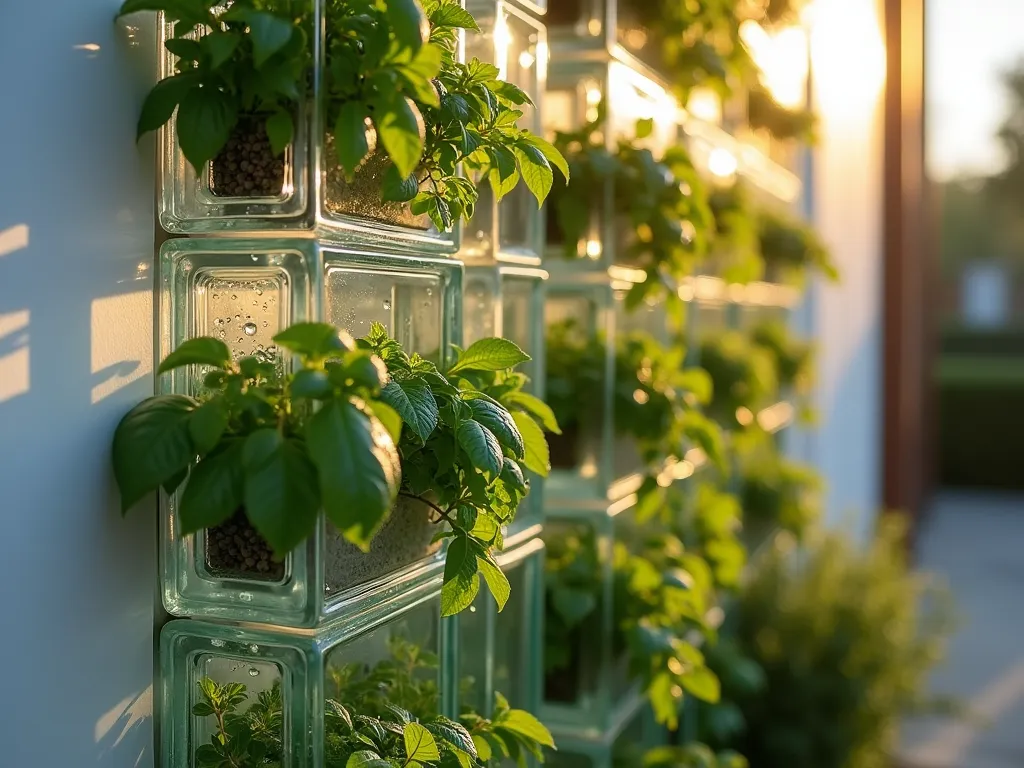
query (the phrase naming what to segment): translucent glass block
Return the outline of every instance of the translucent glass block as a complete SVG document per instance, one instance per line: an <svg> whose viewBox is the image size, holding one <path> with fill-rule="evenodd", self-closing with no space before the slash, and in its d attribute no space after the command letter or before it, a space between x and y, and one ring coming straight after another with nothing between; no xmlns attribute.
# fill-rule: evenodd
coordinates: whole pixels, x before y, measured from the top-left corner
<svg viewBox="0 0 1024 768"><path fill-rule="evenodd" d="M253 355L285 365L283 353L272 343L274 334L296 321L321 320L333 323L358 337L366 334L372 321L382 322L406 349L443 364L453 343L461 342L461 264L452 260L376 255L307 239L210 239L169 240L161 249L160 358L187 339L209 334L225 341L235 356ZM418 502L401 499L365 555L346 542L326 520L311 539L279 562L273 559L265 542L248 523L240 510L224 524L196 535L181 536L177 516L178 496L163 498L164 519L162 534L164 603L169 613L309 627L317 624L384 582L396 587L416 579L424 564L437 564L443 552L431 539L436 530L429 508ZM185 367L162 377L162 391L198 395L203 371Z"/></svg>
<svg viewBox="0 0 1024 768"><path fill-rule="evenodd" d="M657 156L676 143L682 114L674 98L653 74L631 62L613 58L607 60L574 56L571 49L554 46L544 105L544 124L546 133L577 131L583 124L596 120L603 102L606 115L605 128L599 135L612 150L620 139L628 139L650 149ZM588 233L577 245L576 252L581 258L610 265L621 262L625 256L617 252L618 240L615 231L617 213L614 206L613 189L594 189L593 217ZM564 252L565 244L556 216L547 217L546 255L555 256ZM636 142L636 122L642 119L653 119L653 131L646 139ZM559 188L557 184L553 191L556 203Z"/></svg>
<svg viewBox="0 0 1024 768"><path fill-rule="evenodd" d="M274 765L283 768L329 768L343 764L334 735L340 724L331 714L333 701L342 705L353 715L380 716L386 703L403 707L422 719L453 712L455 694L441 673L442 659L450 655L450 623L440 620L439 577L397 596L386 596L325 630L307 633L290 633L266 627L224 625L196 620L177 620L166 624L161 633L162 763L166 768L196 768L198 751L225 734L217 714L193 708L210 702L203 692L234 685L239 700L232 712L219 714L242 723L237 733L232 727L225 738L230 747L233 739L249 738L265 756L258 761L253 754L237 764L252 768Z"/></svg>
<svg viewBox="0 0 1024 768"><path fill-rule="evenodd" d="M647 707L632 715L618 732L610 732L595 738L584 738L571 736L560 736L558 742L559 751L550 753L545 762L548 768L631 768L643 765L643 753L651 746L656 746L650 736L649 729L650 715Z"/></svg>
<svg viewBox="0 0 1024 768"><path fill-rule="evenodd" d="M471 608L459 615L460 705L478 712L488 712L493 705L495 691L505 696L513 707L538 713L541 699L542 586L543 580L544 543L535 538L501 554L497 560L511 582L511 595L503 610L499 612L492 598L484 587Z"/></svg>
<svg viewBox="0 0 1024 768"><path fill-rule="evenodd" d="M562 428L562 435L548 435L552 469L545 491L547 508L563 506L568 500L593 502L598 509L603 507L615 478L613 464L612 372L615 316L613 290L605 272L553 275L547 289L544 313L546 328L546 398Z"/></svg>
<svg viewBox="0 0 1024 768"><path fill-rule="evenodd" d="M180 148L173 118L160 132L161 184L159 220L167 232L191 234L217 232L298 234L305 232L331 232L352 242L385 247L415 247L418 251L448 254L458 251L458 225L450 232L437 232L426 216L413 215L407 203L388 203L381 200L381 184L389 163L383 150L373 150L357 171L351 183L346 180L337 157L333 132L340 104L332 103L321 90L331 42L330 4L323 0L306 0L297 4L300 22L309 45L308 87L293 112L294 139L282 155L274 156L265 131L266 114L242 114L224 149L197 173L187 161ZM176 58L161 46L161 78L173 76ZM174 24L161 19L162 41L174 37ZM377 140L371 135L370 147Z"/></svg>
<svg viewBox="0 0 1024 768"><path fill-rule="evenodd" d="M476 58L493 64L499 68L501 78L516 85L535 98L538 107L527 104L518 108L525 113L517 124L539 135L542 129L539 107L546 83L547 49L545 26L509 0L468 0L466 7L474 15L482 33L466 36L466 59ZM460 257L467 261L493 258L497 251L507 254L533 256L539 255L543 240L542 213L537 203L525 185L520 185L497 203L489 184L482 184L475 216L464 228Z"/></svg>
<svg viewBox="0 0 1024 768"><path fill-rule="evenodd" d="M615 605L616 590L614 564L616 541L623 536L623 526L629 525L635 497L627 498L598 512L579 508L549 509L543 536L547 549L545 573L544 720L555 733L590 739L618 732L638 708L642 699L639 683L631 676L625 636L620 630L622 610Z"/></svg>

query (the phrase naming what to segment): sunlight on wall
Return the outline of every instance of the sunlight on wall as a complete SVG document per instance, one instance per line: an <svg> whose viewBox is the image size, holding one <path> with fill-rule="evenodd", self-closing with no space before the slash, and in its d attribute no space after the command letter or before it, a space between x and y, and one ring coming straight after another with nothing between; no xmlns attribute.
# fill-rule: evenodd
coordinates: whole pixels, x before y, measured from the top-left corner
<svg viewBox="0 0 1024 768"><path fill-rule="evenodd" d="M152 312L152 293L148 289L118 296L95 299L91 306L91 370L94 380L91 395L91 403L96 403L134 381L150 374L153 368L151 341L146 334L129 333L125 327L125 317L148 318Z"/></svg>
<svg viewBox="0 0 1024 768"><path fill-rule="evenodd" d="M18 224L0 231L0 258L21 249L29 247L29 227L24 224Z"/></svg>
<svg viewBox="0 0 1024 768"><path fill-rule="evenodd" d="M885 82L886 55L877 8L874 2L852 2L848 0L816 0L805 10L806 20L810 27L810 41L816 100L825 118L847 118L855 120L870 112Z"/></svg>
<svg viewBox="0 0 1024 768"><path fill-rule="evenodd" d="M0 403L29 392L29 379L30 363L27 333L23 333L21 338L9 339L15 334L28 328L30 314L28 310L10 313L0 314L0 347L17 346L14 350L0 357ZM0 233L0 246L2 246L2 233ZM5 252L0 247L0 256Z"/></svg>

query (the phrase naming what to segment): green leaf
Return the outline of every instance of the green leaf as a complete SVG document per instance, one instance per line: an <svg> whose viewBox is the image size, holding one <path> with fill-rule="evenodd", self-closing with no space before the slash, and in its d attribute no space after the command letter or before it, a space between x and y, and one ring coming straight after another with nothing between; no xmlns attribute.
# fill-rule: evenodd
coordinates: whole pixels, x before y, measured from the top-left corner
<svg viewBox="0 0 1024 768"><path fill-rule="evenodd" d="M441 616L455 615L470 606L478 593L480 585L477 573L477 558L468 536L457 534L448 547L441 593Z"/></svg>
<svg viewBox="0 0 1024 768"><path fill-rule="evenodd" d="M591 614L597 608L597 599L594 594L586 590L567 587L557 587L551 590L551 606L562 619L568 628L572 628L576 626Z"/></svg>
<svg viewBox="0 0 1024 768"><path fill-rule="evenodd" d="M367 124L368 110L366 105L361 101L349 100L342 104L334 128L334 141L338 159L345 171L351 176L369 153L369 143L367 135Z"/></svg>
<svg viewBox="0 0 1024 768"><path fill-rule="evenodd" d="M228 425L229 415L224 400L219 397L205 402L193 411L189 419L189 432L194 448L199 455L205 455L215 447L223 435Z"/></svg>
<svg viewBox="0 0 1024 768"><path fill-rule="evenodd" d="M496 436L501 446L512 451L516 459L523 459L525 452L524 440L510 414L504 407L486 399L479 398L470 400L468 404L473 412L473 419L482 424Z"/></svg>
<svg viewBox="0 0 1024 768"><path fill-rule="evenodd" d="M431 390L424 382L414 379L410 379L400 382L392 380L381 390L381 399L397 411L403 422L424 442L428 439L438 424L439 408Z"/></svg>
<svg viewBox="0 0 1024 768"><path fill-rule="evenodd" d="M291 114L287 111L279 110L268 117L266 121L266 129L272 151L276 156L282 154L293 139L294 131L294 126Z"/></svg>
<svg viewBox="0 0 1024 768"><path fill-rule="evenodd" d="M233 31L216 31L202 36L200 40L201 49L208 56L210 66L213 70L218 68L231 58L241 42L243 36Z"/></svg>
<svg viewBox="0 0 1024 768"><path fill-rule="evenodd" d="M528 133L524 133L520 140L539 149L548 161L550 165L558 169L567 183L570 178L570 172L568 164L565 158L562 154L553 144L538 136Z"/></svg>
<svg viewBox="0 0 1024 768"><path fill-rule="evenodd" d="M237 107L232 97L216 88L206 87L189 89L179 105L176 123L179 144L183 154L197 173L215 156L223 149L237 121Z"/></svg>
<svg viewBox="0 0 1024 768"><path fill-rule="evenodd" d="M376 753L369 750L361 750L351 755L346 763L346 768L393 768L390 762L379 757Z"/></svg>
<svg viewBox="0 0 1024 768"><path fill-rule="evenodd" d="M537 200L538 205L542 204L549 194L553 184L553 172L549 163L543 152L536 147L529 145L515 147L515 153L519 161L519 171L528 188Z"/></svg>
<svg viewBox="0 0 1024 768"><path fill-rule="evenodd" d="M346 334L342 334L332 325L325 323L306 322L294 324L272 337L275 343L293 352L312 358L322 358L332 356L355 349L355 342Z"/></svg>
<svg viewBox="0 0 1024 768"><path fill-rule="evenodd" d="M421 762L436 761L441 758L436 743L432 735L424 726L417 722L410 722L403 728L403 739L407 761Z"/></svg>
<svg viewBox="0 0 1024 768"><path fill-rule="evenodd" d="M501 447L496 437L485 426L474 420L467 420L460 424L456 432L457 441L466 453L473 465L488 477L493 478L500 474L503 464Z"/></svg>
<svg viewBox="0 0 1024 768"><path fill-rule="evenodd" d="M231 353L225 342L209 337L198 337L186 341L181 344L165 358L158 369L158 373L163 373L181 367L189 365L208 365L224 369L230 368L231 360Z"/></svg>
<svg viewBox="0 0 1024 768"><path fill-rule="evenodd" d="M419 183L414 173L404 178L399 175L396 165L390 164L384 174L381 190L381 197L382 201L399 202L410 202L419 192Z"/></svg>
<svg viewBox="0 0 1024 768"><path fill-rule="evenodd" d="M492 756L492 751L491 746L485 738L481 734L475 733L472 736L473 742L476 748L480 760L487 764L490 760Z"/></svg>
<svg viewBox="0 0 1024 768"><path fill-rule="evenodd" d="M299 398L320 399L325 398L332 393L332 385L328 375L324 370L308 369L301 369L294 374L289 385L289 391L292 398Z"/></svg>
<svg viewBox="0 0 1024 768"><path fill-rule="evenodd" d="M485 550L482 554L478 553L477 558L477 566L485 581L498 607L499 612L504 608L511 594L511 587L508 579L490 554Z"/></svg>
<svg viewBox="0 0 1024 768"><path fill-rule="evenodd" d="M202 54L202 49L198 41L182 38L173 38L165 41L164 45L166 49L181 60L194 62L199 60Z"/></svg>
<svg viewBox="0 0 1024 768"><path fill-rule="evenodd" d="M314 531L320 509L316 470L300 441L285 438L274 428L262 428L251 433L245 440L243 455L245 466L245 510L247 518L270 545L277 556L282 557L294 549Z"/></svg>
<svg viewBox="0 0 1024 768"><path fill-rule="evenodd" d="M532 358L511 341L501 338L485 338L474 343L461 354L458 360L448 373L452 374L462 371L499 371L509 369Z"/></svg>
<svg viewBox="0 0 1024 768"><path fill-rule="evenodd" d="M186 72L158 81L145 98L137 126L137 139L146 133L157 129L169 121L175 109L189 91L199 85L199 75L194 72Z"/></svg>
<svg viewBox="0 0 1024 768"><path fill-rule="evenodd" d="M216 526L230 518L244 504L245 474L243 464L243 440L235 440L228 448L203 459L193 467L181 498L179 513L182 534L188 534Z"/></svg>
<svg viewBox="0 0 1024 768"><path fill-rule="evenodd" d="M258 70L270 57L288 43L295 28L289 20L281 18L271 13L235 4L221 17L227 20L240 20L248 26L253 48L253 63Z"/></svg>
<svg viewBox="0 0 1024 768"><path fill-rule="evenodd" d="M392 31L400 44L414 51L418 51L429 35L429 25L417 0L388 0L386 7L387 19Z"/></svg>
<svg viewBox="0 0 1024 768"><path fill-rule="evenodd" d="M401 177L407 177L413 174L420 162L423 150L423 141L419 131L423 122L418 109L415 104L397 91L382 97L377 105L375 124L381 141Z"/></svg>
<svg viewBox="0 0 1024 768"><path fill-rule="evenodd" d="M552 409L540 398L520 390L507 393L501 397L501 402L511 411L520 410L530 415L540 422L541 426L547 431L556 434L562 434Z"/></svg>
<svg viewBox="0 0 1024 768"><path fill-rule="evenodd" d="M528 486L520 466L517 461L506 456L503 460L503 465L500 478L508 485L525 494L528 490Z"/></svg>
<svg viewBox="0 0 1024 768"><path fill-rule="evenodd" d="M697 667L683 675L680 681L683 688L700 700L713 704L719 703L721 694L719 678L708 667Z"/></svg>
<svg viewBox="0 0 1024 768"><path fill-rule="evenodd" d="M645 118L637 121L635 128L636 139L642 140L652 135L654 128L654 122L653 118Z"/></svg>
<svg viewBox="0 0 1024 768"><path fill-rule="evenodd" d="M397 496L401 475L400 461L394 442L381 422L364 414L352 402L336 400L326 404L310 419L306 429L308 450L319 474L321 495L326 516L347 538L366 551L373 536L385 520Z"/></svg>
<svg viewBox="0 0 1024 768"><path fill-rule="evenodd" d="M538 719L528 712L517 709L512 709L495 721L496 725L544 746L554 748L554 742L551 733Z"/></svg>
<svg viewBox="0 0 1024 768"><path fill-rule="evenodd" d="M192 399L181 395L163 395L146 399L126 414L116 428L113 440L113 465L115 477L121 494L121 508L124 513L147 494L155 490L185 469L196 455L189 434L188 422L196 404Z"/></svg>
<svg viewBox="0 0 1024 768"><path fill-rule="evenodd" d="M379 401L370 402L370 408L375 416L380 420L396 445L397 445L401 437L403 422L398 412L386 403Z"/></svg>
<svg viewBox="0 0 1024 768"><path fill-rule="evenodd" d="M456 3L446 2L440 4L430 13L429 20L432 27L439 27L462 28L479 32L480 30L472 14L462 8Z"/></svg>
<svg viewBox="0 0 1024 768"><path fill-rule="evenodd" d="M525 450L525 457L523 461L527 469L542 477L547 477L550 470L550 459L549 448L543 431L533 419L532 417L522 412L513 412L512 417L523 439Z"/></svg>

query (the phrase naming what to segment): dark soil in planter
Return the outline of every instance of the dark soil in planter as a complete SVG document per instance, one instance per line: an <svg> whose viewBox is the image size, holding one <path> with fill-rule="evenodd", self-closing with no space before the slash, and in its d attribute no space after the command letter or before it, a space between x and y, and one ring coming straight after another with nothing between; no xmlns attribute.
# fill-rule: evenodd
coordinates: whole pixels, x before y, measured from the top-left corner
<svg viewBox="0 0 1024 768"><path fill-rule="evenodd" d="M211 575L222 578L237 578L273 582L283 581L285 571L284 561L275 560L270 546L248 521L243 510L239 508L228 521L206 531L206 566Z"/></svg>
<svg viewBox="0 0 1024 768"><path fill-rule="evenodd" d="M546 435L548 443L550 456L550 462L553 469L574 469L580 464L580 431L576 424L562 427L562 434L550 433Z"/></svg>
<svg viewBox="0 0 1024 768"><path fill-rule="evenodd" d="M335 151L333 136L327 136L325 147L326 159L326 192L324 205L331 214L355 216L387 224L424 230L430 229L431 222L426 215L417 216L412 214L408 203L384 202L381 198L381 188L384 174L391 162L383 150L375 151L367 157L357 171L351 183L346 180Z"/></svg>
<svg viewBox="0 0 1024 768"><path fill-rule="evenodd" d="M257 116L243 116L239 120L226 145L211 162L211 192L217 197L281 197L284 184L285 167L284 154L274 156L266 131L264 118Z"/></svg>
<svg viewBox="0 0 1024 768"><path fill-rule="evenodd" d="M440 542L430 542L439 529L432 519L430 506L416 500L400 497L391 514L372 541L369 552L365 553L344 539L332 526L328 525L324 545L324 583L327 594L332 595L386 575L437 552L441 546Z"/></svg>

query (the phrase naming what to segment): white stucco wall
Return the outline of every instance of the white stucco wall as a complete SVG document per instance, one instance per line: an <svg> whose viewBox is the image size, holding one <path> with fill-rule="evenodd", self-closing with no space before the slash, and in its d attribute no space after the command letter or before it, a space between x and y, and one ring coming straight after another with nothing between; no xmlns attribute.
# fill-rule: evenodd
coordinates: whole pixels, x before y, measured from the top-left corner
<svg viewBox="0 0 1024 768"><path fill-rule="evenodd" d="M134 126L150 69L151 36L134 48L126 30L112 23L118 0L55 0L45 3L0 3L0 168L0 537L4 543L0 587L0 656L4 661L0 694L0 764L14 768L147 768L153 764L152 708L155 547L153 504L122 521L109 466L109 440L117 420L134 403L152 392L153 184L151 146L135 147Z"/></svg>

